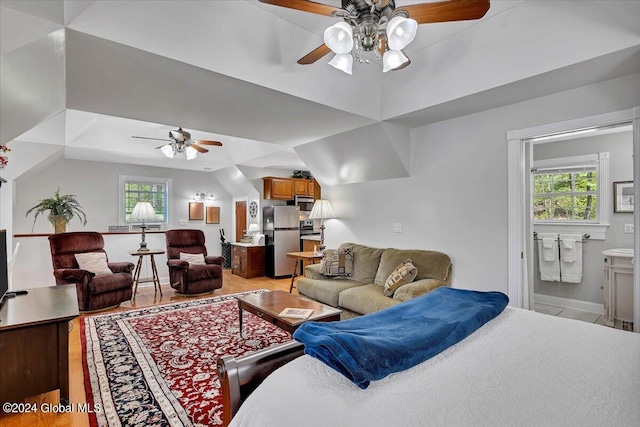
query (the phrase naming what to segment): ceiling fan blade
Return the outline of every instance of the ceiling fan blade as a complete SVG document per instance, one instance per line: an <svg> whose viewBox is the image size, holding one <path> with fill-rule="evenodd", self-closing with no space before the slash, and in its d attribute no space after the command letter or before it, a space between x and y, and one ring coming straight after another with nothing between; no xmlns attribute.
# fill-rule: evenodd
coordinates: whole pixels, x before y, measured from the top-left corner
<svg viewBox="0 0 640 427"><path fill-rule="evenodd" d="M160 149L166 145L168 144L164 144L162 145L154 148L156 149Z"/></svg>
<svg viewBox="0 0 640 427"><path fill-rule="evenodd" d="M202 140L192 140L196 143L204 145L221 146L222 146L222 143L218 141Z"/></svg>
<svg viewBox="0 0 640 427"><path fill-rule="evenodd" d="M315 62L326 55L332 51L329 48L326 44L322 44L317 48L306 55L296 62L301 65L306 65L311 64Z"/></svg>
<svg viewBox="0 0 640 427"><path fill-rule="evenodd" d="M478 19L484 16L489 9L490 5L490 0L450 0L434 3L427 3L410 5L402 7L398 7L397 10L403 10L409 13L410 18L416 20L418 24L468 20Z"/></svg>
<svg viewBox="0 0 640 427"><path fill-rule="evenodd" d="M152 140L167 141L171 142L171 140L169 139L154 138L144 137L136 136L132 136L132 138L141 139Z"/></svg>
<svg viewBox="0 0 640 427"><path fill-rule="evenodd" d="M333 13L338 11L344 12L343 9L324 4L306 0L259 0L260 2L303 11L328 16L334 16Z"/></svg>
<svg viewBox="0 0 640 427"><path fill-rule="evenodd" d="M192 147L201 153L207 153L209 150L206 149L197 145L192 143L188 146Z"/></svg>

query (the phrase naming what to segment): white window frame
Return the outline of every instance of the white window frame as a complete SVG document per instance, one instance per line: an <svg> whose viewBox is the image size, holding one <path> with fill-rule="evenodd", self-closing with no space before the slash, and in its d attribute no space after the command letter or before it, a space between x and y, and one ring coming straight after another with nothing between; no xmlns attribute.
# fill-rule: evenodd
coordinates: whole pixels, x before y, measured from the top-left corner
<svg viewBox="0 0 640 427"><path fill-rule="evenodd" d="M533 219L535 231L555 231L559 228L567 229L569 226L573 231L583 234L594 234L594 239L604 239L606 231L609 225L609 215L611 202L609 195L609 152L602 152L595 154L584 155L533 161L533 167L537 169L570 167L580 165L595 165L597 173L597 221L589 220L547 220ZM533 177L533 173L531 179L531 188L534 189ZM533 200L535 196L532 190L532 198L531 205L533 209Z"/></svg>
<svg viewBox="0 0 640 427"><path fill-rule="evenodd" d="M172 179L170 178L142 177L125 175L120 175L118 187L119 193L118 211L119 213L119 225L134 225L141 224L141 222L131 222L133 221L126 222L125 217L125 182L130 181L134 181L148 183L163 183L166 185L165 214L166 212L164 221L146 221L147 224L160 224L167 228L171 217L171 205L170 201L172 185Z"/></svg>

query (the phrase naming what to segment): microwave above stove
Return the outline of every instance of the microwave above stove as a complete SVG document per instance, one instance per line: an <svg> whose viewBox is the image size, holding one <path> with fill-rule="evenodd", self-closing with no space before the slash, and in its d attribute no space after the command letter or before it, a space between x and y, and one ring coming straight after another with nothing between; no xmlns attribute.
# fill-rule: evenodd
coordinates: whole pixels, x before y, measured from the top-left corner
<svg viewBox="0 0 640 427"><path fill-rule="evenodd" d="M309 213L312 209L314 203L314 199L311 197L295 196L294 200L287 203L289 205L294 205L299 207L300 212L304 212Z"/></svg>

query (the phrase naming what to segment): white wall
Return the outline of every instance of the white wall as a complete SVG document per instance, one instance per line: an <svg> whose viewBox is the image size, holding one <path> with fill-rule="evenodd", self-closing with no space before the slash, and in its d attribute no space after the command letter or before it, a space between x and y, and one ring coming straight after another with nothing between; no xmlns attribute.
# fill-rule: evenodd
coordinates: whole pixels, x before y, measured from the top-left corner
<svg viewBox="0 0 640 427"><path fill-rule="evenodd" d="M633 213L613 213L613 192L610 193L609 222L610 226L607 231L605 240L597 240L591 239L582 245L583 251L583 281L579 284L542 281L539 274L537 252L534 250L534 288L536 294L550 295L558 297L603 304L603 273L604 263L603 250L615 248L633 248L633 234L623 234L624 224L633 224ZM590 154L601 152L609 152L609 180L606 184L609 189L613 188L612 182L633 180L633 138L632 131L624 132L543 144L534 145L534 160L540 160Z"/></svg>
<svg viewBox="0 0 640 427"><path fill-rule="evenodd" d="M118 225L118 175L165 178L172 178L168 228L194 228L205 231L208 254L221 255L221 249L218 229L232 230L232 208L231 197L210 172L196 172L181 170L62 159L45 170L34 173L28 173L15 179L15 194L13 206L13 234L31 234L34 213L25 218L25 212L40 200L51 196L59 186L62 194L75 194L88 218L87 226L83 227L78 219L74 219L67 225L67 231L92 231L107 232L109 225ZM47 237L24 237L14 239L14 244L19 241L21 246L15 262L13 284L16 289L55 285L52 273L50 252ZM220 224L205 224L204 220L188 221L188 203L198 190L214 193L216 200L205 204L220 207ZM105 236L105 248L111 261L137 261L127 252L139 248L140 234ZM51 233L53 228L45 216L40 215L33 229L33 233ZM166 248L164 234L147 234L148 248ZM168 273L166 265L166 256L156 256L157 267L163 283L167 283ZM150 276L150 271L143 271L141 277ZM180 220L186 220L188 225L180 226Z"/></svg>
<svg viewBox="0 0 640 427"><path fill-rule="evenodd" d="M507 131L630 108L640 104L640 74L630 76L495 109L428 125L412 130L411 161L411 176L407 178L327 187L323 187L323 197L331 200L339 219L326 221L326 247L334 247L347 240L378 247L419 248L443 251L453 259L453 287L507 292ZM403 223L403 233L393 233L394 222Z"/></svg>

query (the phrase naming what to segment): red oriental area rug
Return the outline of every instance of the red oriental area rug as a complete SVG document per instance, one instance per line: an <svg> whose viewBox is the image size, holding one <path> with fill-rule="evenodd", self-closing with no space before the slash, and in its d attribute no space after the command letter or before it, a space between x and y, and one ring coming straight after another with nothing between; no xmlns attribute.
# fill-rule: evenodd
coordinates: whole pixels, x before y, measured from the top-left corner
<svg viewBox="0 0 640 427"><path fill-rule="evenodd" d="M226 355L238 356L291 340L290 334L245 311L243 315L243 339L239 335L238 305L234 296L253 293L247 292L100 315L82 317L81 335L85 384L88 404L100 404L102 411L90 415L90 425L95 426L214 426L222 424L222 401L216 367L217 358Z"/></svg>

